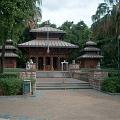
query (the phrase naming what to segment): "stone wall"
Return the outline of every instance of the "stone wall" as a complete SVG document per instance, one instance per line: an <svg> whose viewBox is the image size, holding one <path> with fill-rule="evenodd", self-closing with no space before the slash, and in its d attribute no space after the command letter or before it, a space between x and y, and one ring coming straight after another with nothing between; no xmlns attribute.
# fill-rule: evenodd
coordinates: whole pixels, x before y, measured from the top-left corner
<svg viewBox="0 0 120 120"><path fill-rule="evenodd" d="M101 90L101 85L103 81L108 75L108 73L107 72L97 71L93 71L95 72L90 72L89 75L88 79L89 77L89 81L90 85L94 88L92 89Z"/></svg>
<svg viewBox="0 0 120 120"><path fill-rule="evenodd" d="M80 71L76 71L72 73L72 77L76 79L78 79L84 81L89 82L93 89L100 90L101 90L101 84L106 77L108 76L108 72L96 71L87 72L83 72L79 70Z"/></svg>
<svg viewBox="0 0 120 120"><path fill-rule="evenodd" d="M23 72L20 72L20 77L23 79L32 78L36 79L36 72L34 71L27 71Z"/></svg>
<svg viewBox="0 0 120 120"><path fill-rule="evenodd" d="M72 72L77 71L81 68L79 68L79 64L69 64L69 70Z"/></svg>
<svg viewBox="0 0 120 120"><path fill-rule="evenodd" d="M87 72L76 71L72 73L72 77L76 79L81 80L88 82L89 82L88 76L88 72Z"/></svg>
<svg viewBox="0 0 120 120"><path fill-rule="evenodd" d="M20 77L24 80L29 80L27 79L32 78L36 80L36 72L34 71L23 71L25 72L20 72ZM31 88L31 93L30 91L29 95L33 95L36 90L36 83L32 85Z"/></svg>

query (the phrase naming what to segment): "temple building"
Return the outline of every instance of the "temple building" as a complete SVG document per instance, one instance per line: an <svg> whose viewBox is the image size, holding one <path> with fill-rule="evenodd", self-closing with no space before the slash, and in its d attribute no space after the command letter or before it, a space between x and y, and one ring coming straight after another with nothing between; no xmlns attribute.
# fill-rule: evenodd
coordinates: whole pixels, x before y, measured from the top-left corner
<svg viewBox="0 0 120 120"><path fill-rule="evenodd" d="M4 57L5 55L4 62L4 67L7 68L16 68L16 63L18 55L16 54L17 48L13 45L13 41L10 39L9 38L6 42L5 49L5 53ZM1 58L2 47L1 45L0 48L0 56Z"/></svg>
<svg viewBox="0 0 120 120"><path fill-rule="evenodd" d="M96 47L98 45L96 43L92 41L87 41L89 42L86 42L85 48L81 51L82 55L78 57L78 59L80 63L80 68L97 68L97 65L99 68L100 64L100 60L104 57L100 55L100 49Z"/></svg>
<svg viewBox="0 0 120 120"><path fill-rule="evenodd" d="M67 42L63 41L64 36L66 33L62 30L51 27L47 24L43 27L42 27L35 29L31 29L30 31L32 35L33 37L34 35L34 39L30 41L23 43L22 43L18 45L19 49L26 51L26 56L30 59L32 59L33 63L37 64L36 65L36 69L41 70L61 70L61 62L65 61L66 59L66 62L70 54L70 50L73 49L78 48L78 46Z"/></svg>

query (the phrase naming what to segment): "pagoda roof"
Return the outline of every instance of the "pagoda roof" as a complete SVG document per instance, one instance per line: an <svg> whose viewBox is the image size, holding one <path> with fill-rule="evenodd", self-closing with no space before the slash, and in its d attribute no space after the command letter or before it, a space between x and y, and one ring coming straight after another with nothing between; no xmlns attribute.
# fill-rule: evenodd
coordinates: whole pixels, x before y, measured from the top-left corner
<svg viewBox="0 0 120 120"><path fill-rule="evenodd" d="M5 45L5 49L9 49L16 50L17 48L15 46L11 45ZM0 46L0 49L2 49L2 46Z"/></svg>
<svg viewBox="0 0 120 120"><path fill-rule="evenodd" d="M4 58L5 57L10 57L14 58L18 57L18 55L12 52L5 52ZM0 56L1 58L1 54L0 52Z"/></svg>
<svg viewBox="0 0 120 120"><path fill-rule="evenodd" d="M79 57L78 58L78 59L89 58L103 58L103 56L95 54L85 54Z"/></svg>
<svg viewBox="0 0 120 120"><path fill-rule="evenodd" d="M37 33L49 32L50 33L60 33L64 34L67 33L62 30L48 26L44 26L44 27L37 28L35 29L31 29L30 32Z"/></svg>
<svg viewBox="0 0 120 120"><path fill-rule="evenodd" d="M13 40L9 39L7 39L6 42L11 43L13 43Z"/></svg>
<svg viewBox="0 0 120 120"><path fill-rule="evenodd" d="M86 47L81 51L85 53L77 58L80 59L100 59L104 57L100 55L99 56L100 49L95 47L98 45L96 43L92 41L88 41L87 43L86 41Z"/></svg>
<svg viewBox="0 0 120 120"><path fill-rule="evenodd" d="M86 47L81 51L100 51L100 49L95 47L89 46L90 47Z"/></svg>
<svg viewBox="0 0 120 120"><path fill-rule="evenodd" d="M48 46L52 48L78 48L78 46L64 41L60 40L48 40L50 41L46 40L33 40L20 44L18 44L18 47L48 47Z"/></svg>
<svg viewBox="0 0 120 120"><path fill-rule="evenodd" d="M90 41L86 42L86 43L87 46L91 45L95 45L96 47L97 43L94 42L89 40Z"/></svg>

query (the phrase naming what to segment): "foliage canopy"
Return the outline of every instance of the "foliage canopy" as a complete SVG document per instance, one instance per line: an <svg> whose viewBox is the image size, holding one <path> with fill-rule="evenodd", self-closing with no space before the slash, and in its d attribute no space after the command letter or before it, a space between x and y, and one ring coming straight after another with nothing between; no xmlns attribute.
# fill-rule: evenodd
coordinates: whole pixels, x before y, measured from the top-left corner
<svg viewBox="0 0 120 120"><path fill-rule="evenodd" d="M95 15L92 16L93 23L91 28L92 30L94 39L96 40L101 48L102 52L104 56L104 58L102 64L105 67L112 67L116 68L118 64L118 55L119 57L118 52L118 37L120 34L120 1L118 0L105 0L105 2L101 3L98 7L96 12Z"/></svg>

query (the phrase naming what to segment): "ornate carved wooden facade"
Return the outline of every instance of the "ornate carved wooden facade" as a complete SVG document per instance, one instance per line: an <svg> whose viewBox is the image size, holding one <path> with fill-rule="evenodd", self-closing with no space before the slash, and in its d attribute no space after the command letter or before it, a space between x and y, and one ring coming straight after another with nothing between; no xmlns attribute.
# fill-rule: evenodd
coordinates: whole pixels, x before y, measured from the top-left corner
<svg viewBox="0 0 120 120"><path fill-rule="evenodd" d="M74 48L78 48L78 46L70 43L66 42L63 41L63 38L66 33L64 31L54 28L51 27L47 25L45 27L41 27L36 29L31 29L31 31L30 31L33 36L35 36L35 39L18 45L21 50L23 48L26 52L26 54L28 58L33 60L34 63L36 63L36 68L39 70L61 70L61 62L68 59L70 52L70 50Z"/></svg>

